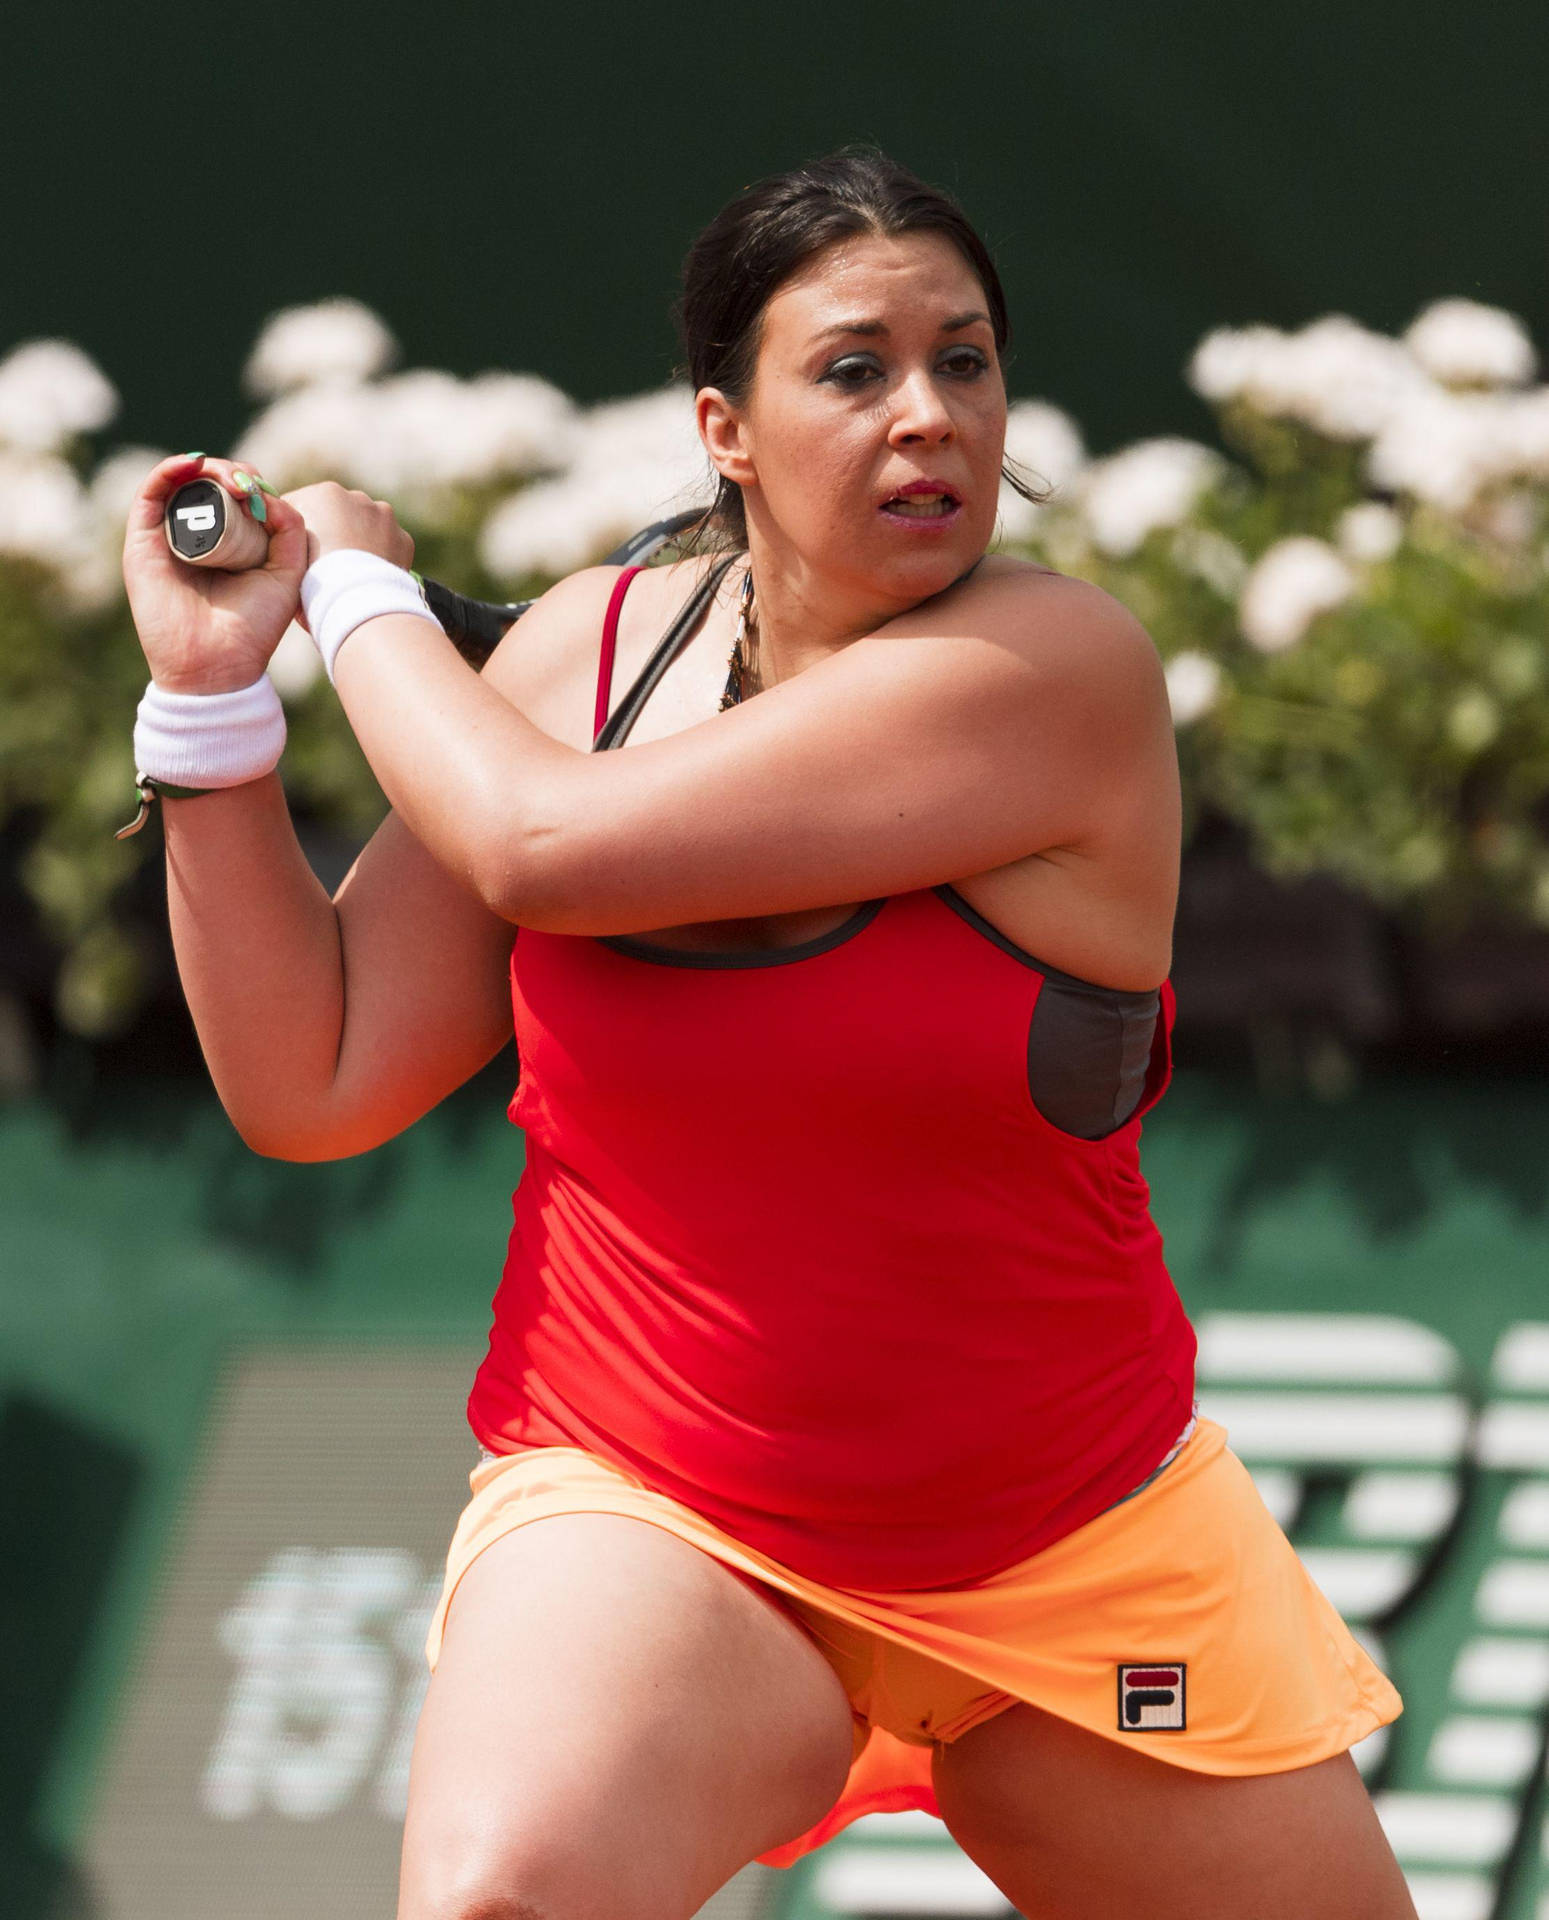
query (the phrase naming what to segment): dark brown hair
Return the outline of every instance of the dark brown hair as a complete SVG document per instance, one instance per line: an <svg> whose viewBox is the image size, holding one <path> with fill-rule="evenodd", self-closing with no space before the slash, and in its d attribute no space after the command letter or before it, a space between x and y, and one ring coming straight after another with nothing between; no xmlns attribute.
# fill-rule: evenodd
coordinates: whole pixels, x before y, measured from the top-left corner
<svg viewBox="0 0 1549 1920"><path fill-rule="evenodd" d="M865 234L888 237L920 232L941 234L957 247L983 287L997 352L1004 364L1010 329L1004 292L990 252L957 203L869 145L851 145L802 167L758 181L731 200L696 238L685 261L677 319L689 378L695 390L711 385L741 405L750 389L761 339L763 314L773 294L810 259L842 238ZM720 476L716 497L690 544L744 545L747 530L740 487ZM1048 498L1008 462L1004 470L1008 483L1035 503Z"/></svg>

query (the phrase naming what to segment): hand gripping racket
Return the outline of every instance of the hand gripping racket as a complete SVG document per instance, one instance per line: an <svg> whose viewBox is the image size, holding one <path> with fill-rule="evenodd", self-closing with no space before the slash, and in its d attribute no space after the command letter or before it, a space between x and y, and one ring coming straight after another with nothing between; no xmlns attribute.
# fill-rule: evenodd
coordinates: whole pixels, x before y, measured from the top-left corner
<svg viewBox="0 0 1549 1920"><path fill-rule="evenodd" d="M236 572L262 565L267 555L267 532L222 485L209 478L197 478L174 491L164 510L164 530L170 551L186 564ZM529 600L501 604L471 599L435 581L418 576L428 606L465 659L478 666L488 658L509 628L534 602ZM687 510L645 527L608 554L600 564L626 566L642 564L704 517L705 508Z"/></svg>

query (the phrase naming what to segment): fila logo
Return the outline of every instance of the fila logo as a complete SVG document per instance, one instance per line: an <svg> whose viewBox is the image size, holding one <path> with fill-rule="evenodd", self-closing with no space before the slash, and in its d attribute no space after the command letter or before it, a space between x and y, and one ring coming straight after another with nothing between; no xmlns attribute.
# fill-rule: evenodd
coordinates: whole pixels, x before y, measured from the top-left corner
<svg viewBox="0 0 1549 1920"><path fill-rule="evenodd" d="M1118 1664L1118 1727L1123 1732L1184 1730L1186 1726L1186 1708L1185 1693L1186 1667L1181 1661L1163 1664Z"/></svg>

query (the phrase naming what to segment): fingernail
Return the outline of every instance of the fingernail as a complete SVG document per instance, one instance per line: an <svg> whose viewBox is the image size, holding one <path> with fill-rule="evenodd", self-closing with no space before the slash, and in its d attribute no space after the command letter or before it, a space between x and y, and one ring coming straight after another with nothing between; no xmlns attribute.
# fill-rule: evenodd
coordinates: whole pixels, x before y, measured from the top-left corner
<svg viewBox="0 0 1549 1920"><path fill-rule="evenodd" d="M177 458L184 461L193 460L203 460L208 456L201 450L196 450L181 454Z"/></svg>
<svg viewBox="0 0 1549 1920"><path fill-rule="evenodd" d="M272 497L278 497L279 491L259 475L253 477L258 488Z"/></svg>
<svg viewBox="0 0 1549 1920"><path fill-rule="evenodd" d="M244 494L252 493L254 483L251 477L243 471L238 469L233 471L233 485Z"/></svg>
<svg viewBox="0 0 1549 1920"><path fill-rule="evenodd" d="M261 523L267 522L267 507L262 493L256 490L248 492L246 504L253 518Z"/></svg>

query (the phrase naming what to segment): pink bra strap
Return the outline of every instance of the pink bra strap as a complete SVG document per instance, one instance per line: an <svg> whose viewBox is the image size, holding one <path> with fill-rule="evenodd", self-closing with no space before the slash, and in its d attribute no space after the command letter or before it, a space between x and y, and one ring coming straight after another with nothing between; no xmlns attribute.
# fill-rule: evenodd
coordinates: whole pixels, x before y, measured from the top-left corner
<svg viewBox="0 0 1549 1920"><path fill-rule="evenodd" d="M638 565L623 569L614 585L606 612L603 630L594 719L594 741L601 732L608 717L611 695L611 688L618 624L624 597L633 578L644 569Z"/></svg>

